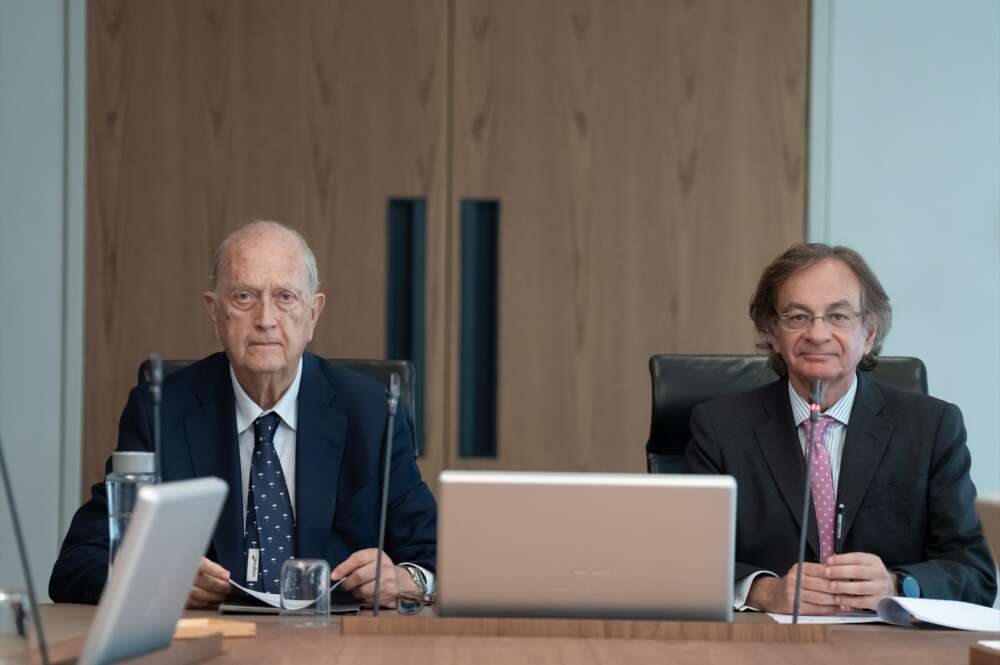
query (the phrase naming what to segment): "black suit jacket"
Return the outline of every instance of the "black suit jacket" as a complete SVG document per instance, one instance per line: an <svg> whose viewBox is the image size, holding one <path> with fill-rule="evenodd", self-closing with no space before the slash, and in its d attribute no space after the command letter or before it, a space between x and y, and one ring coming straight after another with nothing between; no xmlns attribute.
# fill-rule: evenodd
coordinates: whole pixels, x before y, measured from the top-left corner
<svg viewBox="0 0 1000 665"><path fill-rule="evenodd" d="M859 371L859 383L848 426L839 479L837 501L844 504L844 551L863 551L878 555L889 569L907 572L918 580L924 597L961 600L990 606L996 594L996 574L974 507L975 489L969 475L971 461L960 409L938 399L894 389ZM747 393L720 398L695 407L691 420L692 439L686 451L685 467L690 473L731 474L737 482L736 580L762 569L784 575L797 559L801 509L805 488L805 465L792 414L785 378ZM818 561L818 535L812 510L808 527L807 561Z"/></svg>
<svg viewBox="0 0 1000 665"><path fill-rule="evenodd" d="M384 386L368 377L334 366L307 352L304 357L298 400L295 495L297 556L323 558L335 566L356 550L377 546L387 410ZM216 475L231 487L206 555L225 567L237 582L245 582L242 555L244 521L241 472L235 418L235 401L226 354L218 353L168 377L164 382L162 404L162 453L164 482ZM406 417L396 417L385 550L395 562L414 562L434 572L436 556L436 504L414 461L413 435ZM108 527L105 486L100 482L91 489L91 499L76 512L50 578L49 594L56 602L97 602L106 580L108 552ZM146 389L132 389L119 423L118 450L152 450L151 403Z"/></svg>

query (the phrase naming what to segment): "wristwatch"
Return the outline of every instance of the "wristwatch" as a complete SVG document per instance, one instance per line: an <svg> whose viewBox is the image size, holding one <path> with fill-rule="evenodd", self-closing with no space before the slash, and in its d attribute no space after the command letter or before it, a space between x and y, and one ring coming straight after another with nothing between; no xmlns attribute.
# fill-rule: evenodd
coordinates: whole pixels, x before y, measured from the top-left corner
<svg viewBox="0 0 1000 665"><path fill-rule="evenodd" d="M426 578L422 570L413 564L403 563L399 567L403 568L410 576L421 595L426 596L428 592L428 586Z"/></svg>
<svg viewBox="0 0 1000 665"><path fill-rule="evenodd" d="M921 591L919 583L916 578L908 574L904 571L896 571L896 591L898 596L910 598L917 598L921 597Z"/></svg>

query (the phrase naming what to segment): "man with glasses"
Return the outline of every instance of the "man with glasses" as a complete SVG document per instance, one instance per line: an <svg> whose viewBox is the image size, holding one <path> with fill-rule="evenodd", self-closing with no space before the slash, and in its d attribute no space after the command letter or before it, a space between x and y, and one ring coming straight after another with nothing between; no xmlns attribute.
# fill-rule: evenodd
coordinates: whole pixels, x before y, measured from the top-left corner
<svg viewBox="0 0 1000 665"><path fill-rule="evenodd" d="M335 366L306 351L326 302L313 253L302 234L277 222L255 221L235 230L217 247L212 264L209 290L201 295L210 321L223 350L170 375L163 384L162 435L162 477L164 482L213 475L229 482L229 496L189 594L189 607L217 607L233 590L232 581L258 592L279 593L281 565L290 558L323 558L334 566L331 579L364 603L394 606L397 592L425 593L432 587L436 561L436 503L413 458L413 433L407 418L396 418L379 598L374 598L374 579L378 551L384 444L388 417L384 386L369 378ZM98 602L108 571L108 524L105 486L99 482L73 519L50 578L49 594L57 602ZM134 387L119 422L118 451L151 451L152 409L147 389Z"/></svg>
<svg viewBox="0 0 1000 665"><path fill-rule="evenodd" d="M801 613L820 614L875 608L880 598L900 595L960 600L991 605L996 594L996 573L973 506L976 492L969 475L971 460L961 413L955 405L881 384L869 375L892 321L889 298L863 258L851 249L818 244L793 245L764 270L750 304L751 317L779 380L762 388L698 405L693 412L685 466L688 472L733 474L738 486L735 591L736 607L787 613L792 612L802 503L807 481L814 496L809 520L807 553L802 572ZM817 379L825 385L821 414L813 436L813 474L806 480L804 456L808 428L810 387Z"/></svg>

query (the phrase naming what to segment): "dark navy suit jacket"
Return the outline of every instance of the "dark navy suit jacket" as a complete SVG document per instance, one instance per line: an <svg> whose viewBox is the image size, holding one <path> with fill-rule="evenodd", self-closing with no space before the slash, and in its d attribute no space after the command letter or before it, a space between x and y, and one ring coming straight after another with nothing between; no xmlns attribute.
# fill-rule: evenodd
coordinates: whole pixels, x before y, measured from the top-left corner
<svg viewBox="0 0 1000 665"><path fill-rule="evenodd" d="M890 570L904 571L918 579L924 597L961 600L990 606L996 594L996 574L974 507L976 492L969 475L971 460L961 413L956 406L928 396L905 392L876 381L862 371L850 417L840 469L837 500L845 505L843 550L875 553ZM805 484L805 465L792 414L785 378L746 393L724 397L695 407L691 419L692 439L687 448L685 467L687 472L731 474L737 482L736 580L762 569L784 575L797 560L800 520ZM817 561L819 548L815 519L809 519L807 561Z"/></svg>
<svg viewBox="0 0 1000 665"><path fill-rule="evenodd" d="M298 400L298 426L296 434L296 540L298 557L324 558L334 567L355 551L377 546L387 410L384 386L368 377L334 366L308 352L304 356ZM230 571L235 582L245 582L242 550L244 522L241 472L235 418L235 403L226 354L217 353L169 376L164 382L162 404L162 453L164 482L216 475L231 487L206 555ZM413 436L407 417L396 417L395 423L385 551L396 562L412 562L434 572L436 557L436 504L415 463ZM107 578L108 530L105 486L100 482L91 489L91 499L76 512L50 578L49 595L57 602L97 602ZM131 392L119 423L118 451L152 451L151 401L145 388L135 387Z"/></svg>

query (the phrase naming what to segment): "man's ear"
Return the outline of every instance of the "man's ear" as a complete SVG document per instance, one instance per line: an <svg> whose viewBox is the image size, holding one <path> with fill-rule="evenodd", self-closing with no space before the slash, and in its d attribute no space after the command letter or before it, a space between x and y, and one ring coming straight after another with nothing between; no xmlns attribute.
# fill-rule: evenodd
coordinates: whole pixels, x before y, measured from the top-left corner
<svg viewBox="0 0 1000 665"><path fill-rule="evenodd" d="M309 311L309 324L308 341L312 341L314 330L320 316L325 306L325 294L321 293L318 293L313 296Z"/></svg>
<svg viewBox="0 0 1000 665"><path fill-rule="evenodd" d="M864 353L866 354L870 353L874 345L878 330L878 323L873 321L868 328L864 343Z"/></svg>
<svg viewBox="0 0 1000 665"><path fill-rule="evenodd" d="M774 335L769 331L764 335L764 340L766 341L770 348L774 353L781 353L777 347Z"/></svg>
<svg viewBox="0 0 1000 665"><path fill-rule="evenodd" d="M219 305L216 295L213 291L205 291L203 294L203 303L213 327L217 338L219 337L218 316L218 309Z"/></svg>

